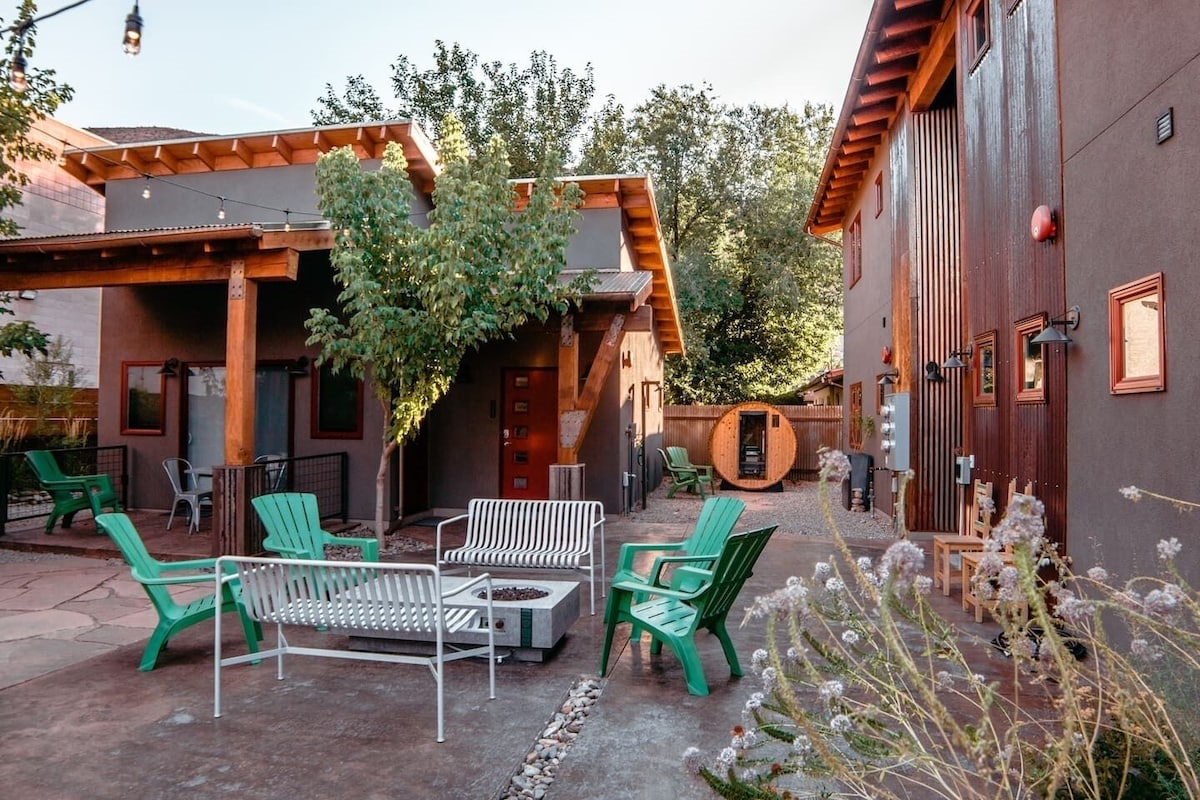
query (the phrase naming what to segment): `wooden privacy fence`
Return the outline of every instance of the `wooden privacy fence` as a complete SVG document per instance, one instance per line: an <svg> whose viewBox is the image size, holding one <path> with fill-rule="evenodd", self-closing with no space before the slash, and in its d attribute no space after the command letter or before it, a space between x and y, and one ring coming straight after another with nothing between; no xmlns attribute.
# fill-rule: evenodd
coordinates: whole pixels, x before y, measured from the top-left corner
<svg viewBox="0 0 1200 800"><path fill-rule="evenodd" d="M842 428L842 406L781 405L776 406L788 420L795 432L797 447L792 467L788 474L789 479L815 478L818 472L818 451L822 446L844 450ZM664 408L663 446L684 446L695 463L712 463L709 442L711 432L717 421L735 405L669 405Z"/></svg>

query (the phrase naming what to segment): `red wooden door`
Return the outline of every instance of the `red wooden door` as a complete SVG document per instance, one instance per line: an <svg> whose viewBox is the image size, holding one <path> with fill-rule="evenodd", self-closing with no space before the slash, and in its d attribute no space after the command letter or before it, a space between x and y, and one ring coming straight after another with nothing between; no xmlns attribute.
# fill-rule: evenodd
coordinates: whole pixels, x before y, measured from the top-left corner
<svg viewBox="0 0 1200 800"><path fill-rule="evenodd" d="M549 467L557 456L557 371L553 369L518 368L504 370L502 398L501 497L517 499L549 499Z"/></svg>

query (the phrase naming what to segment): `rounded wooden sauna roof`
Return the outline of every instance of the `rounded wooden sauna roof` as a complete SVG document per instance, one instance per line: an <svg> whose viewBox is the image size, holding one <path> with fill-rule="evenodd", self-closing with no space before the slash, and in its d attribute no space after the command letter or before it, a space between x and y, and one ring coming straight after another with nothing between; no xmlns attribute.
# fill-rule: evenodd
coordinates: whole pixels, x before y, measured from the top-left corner
<svg viewBox="0 0 1200 800"><path fill-rule="evenodd" d="M779 483L792 468L797 448L795 433L790 422L779 408L760 402L747 402L733 407L718 419L710 434L709 449L715 470L727 484L747 490L765 489Z"/></svg>

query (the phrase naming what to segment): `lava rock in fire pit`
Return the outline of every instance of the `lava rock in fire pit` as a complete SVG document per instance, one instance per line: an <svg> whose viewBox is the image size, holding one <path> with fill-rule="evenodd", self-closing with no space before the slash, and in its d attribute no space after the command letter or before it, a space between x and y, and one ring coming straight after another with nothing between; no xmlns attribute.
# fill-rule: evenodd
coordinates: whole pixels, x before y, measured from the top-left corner
<svg viewBox="0 0 1200 800"><path fill-rule="evenodd" d="M532 587L523 587L503 586L501 587L493 587L492 596L494 601L510 602L541 599L547 597L550 593L543 589ZM475 593L476 598L486 599L486 590L482 590Z"/></svg>

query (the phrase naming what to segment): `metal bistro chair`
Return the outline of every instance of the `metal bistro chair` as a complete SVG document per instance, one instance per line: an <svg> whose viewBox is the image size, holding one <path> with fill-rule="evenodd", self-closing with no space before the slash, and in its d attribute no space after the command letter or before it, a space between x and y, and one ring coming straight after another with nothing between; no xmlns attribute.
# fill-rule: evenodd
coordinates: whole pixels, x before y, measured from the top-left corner
<svg viewBox="0 0 1200 800"><path fill-rule="evenodd" d="M212 504L212 489L203 490L199 488L195 474L189 461L183 458L168 458L163 460L162 464L175 494L166 528L170 530L178 506L181 502L187 504L189 516L189 533L198 532L201 506L206 503Z"/></svg>
<svg viewBox="0 0 1200 800"><path fill-rule="evenodd" d="M286 475L288 460L285 455L277 454L265 454L255 458L253 463L265 466L266 490L271 493L280 492L286 488Z"/></svg>

